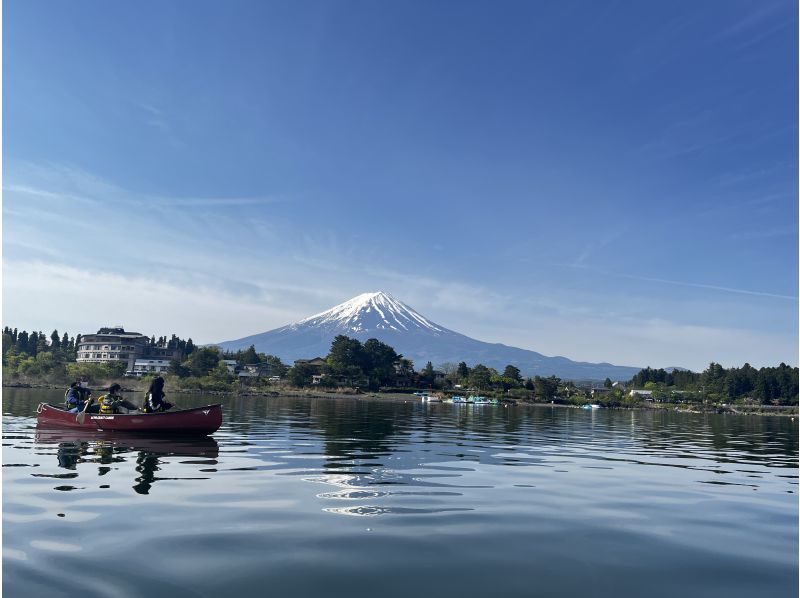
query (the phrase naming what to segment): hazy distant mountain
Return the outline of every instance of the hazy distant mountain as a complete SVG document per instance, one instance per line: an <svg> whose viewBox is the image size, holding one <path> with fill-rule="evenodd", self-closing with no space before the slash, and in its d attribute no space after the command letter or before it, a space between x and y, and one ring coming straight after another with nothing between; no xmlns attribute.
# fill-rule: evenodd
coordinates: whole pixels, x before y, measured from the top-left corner
<svg viewBox="0 0 800 598"><path fill-rule="evenodd" d="M375 292L360 295L326 311L281 328L235 340L217 343L224 350L239 350L254 345L257 351L278 356L288 364L297 359L327 355L334 337L340 334L364 341L370 338L376 338L394 347L396 351L413 360L416 368L421 369L429 360L436 366L443 363L464 361L471 366L479 363L502 370L508 363L517 366L525 376L540 375L554 375L567 379L602 380L607 377L613 380L628 380L641 369L602 363L575 362L564 357L548 357L534 351L479 341L437 325L387 293Z"/></svg>

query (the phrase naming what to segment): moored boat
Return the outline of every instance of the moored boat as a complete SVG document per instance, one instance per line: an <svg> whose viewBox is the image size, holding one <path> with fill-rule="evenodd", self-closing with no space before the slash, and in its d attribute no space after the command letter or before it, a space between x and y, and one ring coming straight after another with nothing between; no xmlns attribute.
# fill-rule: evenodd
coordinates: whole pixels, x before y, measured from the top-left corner
<svg viewBox="0 0 800 598"><path fill-rule="evenodd" d="M83 423L78 422L76 413L67 411L61 407L46 403L40 403L37 409L37 423L38 427L59 428L68 428L90 430L138 432L158 432L188 434L211 434L218 430L222 422L221 404L218 404L195 408L146 414L141 413L123 414L86 414Z"/></svg>
<svg viewBox="0 0 800 598"><path fill-rule="evenodd" d="M489 404L490 400L486 397L479 395L473 395L469 397L468 398L467 402L470 402L474 404Z"/></svg>

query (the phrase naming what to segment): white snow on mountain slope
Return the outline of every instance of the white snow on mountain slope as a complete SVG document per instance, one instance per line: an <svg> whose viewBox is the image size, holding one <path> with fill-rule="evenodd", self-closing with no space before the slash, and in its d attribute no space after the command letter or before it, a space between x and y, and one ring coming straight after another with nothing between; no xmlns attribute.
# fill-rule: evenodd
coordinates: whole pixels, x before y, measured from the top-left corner
<svg viewBox="0 0 800 598"><path fill-rule="evenodd" d="M565 379L602 380L607 377L618 380L629 379L640 369L603 363L597 364L572 361L563 357L548 357L534 351L476 340L433 323L408 306L384 292L373 292L360 295L325 311L280 328L234 340L217 343L222 350L237 351L253 345L257 351L278 356L289 364L294 360L327 355L336 335L344 335L364 342L373 337L391 346L399 353L410 359L420 367L429 361L436 365L463 361L471 366L478 363L501 370L508 364L517 365L525 375L556 375Z"/></svg>
<svg viewBox="0 0 800 598"><path fill-rule="evenodd" d="M291 326L293 328L312 326L321 326L356 332L371 330L385 330L408 331L420 329L435 333L443 333L444 329L434 324L414 310L386 293L379 291L359 295L326 311L310 316Z"/></svg>

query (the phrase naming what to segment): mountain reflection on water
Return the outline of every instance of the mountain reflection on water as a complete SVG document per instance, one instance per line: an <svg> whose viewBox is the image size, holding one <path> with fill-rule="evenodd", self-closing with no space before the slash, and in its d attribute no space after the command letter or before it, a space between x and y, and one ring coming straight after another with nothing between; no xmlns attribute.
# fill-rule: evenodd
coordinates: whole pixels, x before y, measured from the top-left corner
<svg viewBox="0 0 800 598"><path fill-rule="evenodd" d="M625 596L781 596L794 591L797 575L797 422L785 418L682 414L673 412L578 410L554 407L425 404L415 400L271 398L223 398L223 427L211 438L161 438L37 428L33 416L38 401L60 402L61 392L4 389L4 588L10 595L155 596L216 596L220 594L300 596L346 593L353 596L406 596L410 594L456 596L606 595ZM207 397L170 396L184 407L208 403ZM98 567L98 550L110 561L127 563L125 568ZM84 572L79 576L62 576L64 570Z"/></svg>

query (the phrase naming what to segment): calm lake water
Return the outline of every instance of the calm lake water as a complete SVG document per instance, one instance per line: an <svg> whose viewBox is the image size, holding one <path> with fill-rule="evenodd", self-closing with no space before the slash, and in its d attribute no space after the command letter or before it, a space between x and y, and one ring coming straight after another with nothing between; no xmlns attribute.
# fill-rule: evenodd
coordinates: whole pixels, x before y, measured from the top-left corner
<svg viewBox="0 0 800 598"><path fill-rule="evenodd" d="M35 408L39 401L61 402L62 391L3 389L3 590L6 596L321 596L471 596L757 597L797 595L798 570L798 425L787 418L728 416L513 406L425 404L413 400L268 398L223 399L224 426L213 437L191 440L119 437L36 429ZM171 395L181 407L208 404L209 398Z"/></svg>

